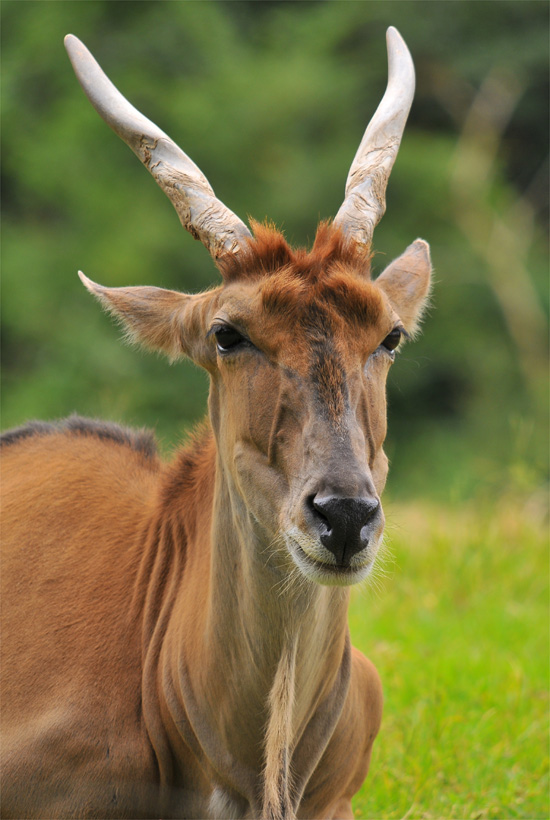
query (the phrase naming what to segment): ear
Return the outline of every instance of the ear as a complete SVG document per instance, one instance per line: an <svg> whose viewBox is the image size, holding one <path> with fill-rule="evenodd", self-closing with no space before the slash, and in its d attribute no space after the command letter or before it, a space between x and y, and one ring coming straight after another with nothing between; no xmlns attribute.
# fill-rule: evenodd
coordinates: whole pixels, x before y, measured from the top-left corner
<svg viewBox="0 0 550 820"><path fill-rule="evenodd" d="M122 323L129 341L141 344L148 348L163 352L173 361L185 355L195 358L196 342L204 340L205 333L201 333L201 317L205 311L193 309L210 294L189 295L155 287L132 287L106 288L95 283L79 271L79 277L87 289L100 301L102 305Z"/></svg>
<svg viewBox="0 0 550 820"><path fill-rule="evenodd" d="M384 291L407 331L412 334L416 331L424 310L428 302L431 282L431 266L429 246L424 240L418 239L406 249L404 253L390 264L376 280L376 284Z"/></svg>

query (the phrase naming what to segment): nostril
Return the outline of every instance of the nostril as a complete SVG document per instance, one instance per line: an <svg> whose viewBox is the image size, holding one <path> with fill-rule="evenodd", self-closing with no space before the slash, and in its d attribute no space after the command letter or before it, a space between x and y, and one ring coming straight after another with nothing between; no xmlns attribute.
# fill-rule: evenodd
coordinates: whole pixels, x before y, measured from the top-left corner
<svg viewBox="0 0 550 820"><path fill-rule="evenodd" d="M380 501L377 499L362 499L363 508L362 509L363 527L366 527L372 520L378 512L380 505Z"/></svg>
<svg viewBox="0 0 550 820"><path fill-rule="evenodd" d="M366 545L369 542L371 533L371 525L373 520L376 516L380 508L380 501L375 501L377 502L367 504L369 505L364 508L362 519L362 525L360 531L360 538Z"/></svg>
<svg viewBox="0 0 550 820"><path fill-rule="evenodd" d="M322 506L316 500L316 496L312 495L306 499L306 504L310 511L315 521L323 526L326 533L329 534L332 528L328 517L323 511Z"/></svg>

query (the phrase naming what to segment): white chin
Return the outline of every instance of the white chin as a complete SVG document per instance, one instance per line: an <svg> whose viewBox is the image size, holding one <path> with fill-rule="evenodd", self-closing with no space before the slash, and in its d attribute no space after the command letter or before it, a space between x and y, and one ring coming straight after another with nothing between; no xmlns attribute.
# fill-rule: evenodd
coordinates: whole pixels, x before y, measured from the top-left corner
<svg viewBox="0 0 550 820"><path fill-rule="evenodd" d="M349 586L363 581L371 571L373 562L369 561L358 566L351 566L347 568L342 568L335 565L323 563L307 555L293 538L288 546L291 556L303 575L316 583L328 586Z"/></svg>

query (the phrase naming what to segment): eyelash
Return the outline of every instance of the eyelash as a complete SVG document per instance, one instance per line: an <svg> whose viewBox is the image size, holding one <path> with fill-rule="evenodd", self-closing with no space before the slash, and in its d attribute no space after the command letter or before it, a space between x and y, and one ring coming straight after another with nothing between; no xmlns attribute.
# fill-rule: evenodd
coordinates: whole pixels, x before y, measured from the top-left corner
<svg viewBox="0 0 550 820"><path fill-rule="evenodd" d="M402 340L403 332L402 328L396 326L386 337L381 343L381 347L383 347L390 352L394 353L396 349Z"/></svg>
<svg viewBox="0 0 550 820"><path fill-rule="evenodd" d="M216 338L218 352L223 355L228 353L244 344L250 344L250 342L238 331L230 325L220 324L213 327L208 335L213 334Z"/></svg>

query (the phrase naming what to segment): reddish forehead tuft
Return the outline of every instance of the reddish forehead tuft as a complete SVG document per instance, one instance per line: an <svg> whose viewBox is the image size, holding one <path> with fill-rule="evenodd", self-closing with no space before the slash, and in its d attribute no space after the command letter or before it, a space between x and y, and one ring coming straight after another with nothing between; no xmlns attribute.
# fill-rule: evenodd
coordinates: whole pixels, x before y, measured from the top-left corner
<svg viewBox="0 0 550 820"><path fill-rule="evenodd" d="M346 320L352 321L364 327L379 322L385 311L384 301L380 290L369 280L357 279L350 270L346 270L344 266L338 265L327 277L319 282L318 289L320 298Z"/></svg>
<svg viewBox="0 0 550 820"><path fill-rule="evenodd" d="M294 277L299 280L316 281L332 264L341 263L355 271L358 276L369 278L370 260L370 251L358 251L356 245L348 242L340 229L327 222L323 222L319 225L313 247L310 252L302 248L294 249L290 247L282 234L272 226L250 221L255 235L249 242L248 249L237 257L218 261L225 283L247 280L262 279L285 269L290 269Z"/></svg>
<svg viewBox="0 0 550 820"><path fill-rule="evenodd" d="M269 314L288 318L300 322L307 316L315 316L320 310L327 325L334 315L364 327L376 324L384 314L385 308L383 298L379 290L368 280L359 280L354 273L338 265L316 281L311 282L297 277L291 268L284 269L274 274L261 285L262 306Z"/></svg>
<svg viewBox="0 0 550 820"><path fill-rule="evenodd" d="M334 314L364 326L376 323L384 312L383 299L378 289L370 282L370 256L368 252L358 252L357 246L349 244L340 230L329 223L320 223L312 250L290 248L282 234L270 226L253 223L254 234L248 250L238 262L222 263L225 282L255 281L259 284L263 308L272 315L284 317L298 321L307 313L321 308L326 322Z"/></svg>

